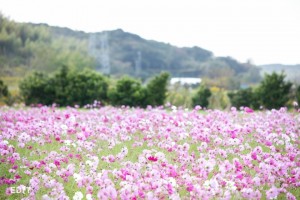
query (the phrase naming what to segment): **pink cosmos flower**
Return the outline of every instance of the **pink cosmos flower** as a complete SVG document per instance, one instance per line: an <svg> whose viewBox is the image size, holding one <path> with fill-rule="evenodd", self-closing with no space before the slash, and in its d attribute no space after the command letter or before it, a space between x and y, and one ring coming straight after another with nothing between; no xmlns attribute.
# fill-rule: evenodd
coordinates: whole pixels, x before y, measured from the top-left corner
<svg viewBox="0 0 300 200"><path fill-rule="evenodd" d="M266 193L267 198L268 200L272 199L276 199L279 193L278 188L274 187L276 186L271 186L273 187L269 189Z"/></svg>
<svg viewBox="0 0 300 200"><path fill-rule="evenodd" d="M60 162L58 160L54 160L54 165L55 163L56 167L60 167Z"/></svg>
<svg viewBox="0 0 300 200"><path fill-rule="evenodd" d="M148 159L149 160L153 162L155 162L159 159L158 158L153 156L149 156Z"/></svg>
<svg viewBox="0 0 300 200"><path fill-rule="evenodd" d="M6 190L5 194L8 196L12 195L12 192L11 187L7 187L9 188L6 188Z"/></svg>
<svg viewBox="0 0 300 200"><path fill-rule="evenodd" d="M244 110L246 113L253 113L254 112L251 108L247 107L245 107Z"/></svg>

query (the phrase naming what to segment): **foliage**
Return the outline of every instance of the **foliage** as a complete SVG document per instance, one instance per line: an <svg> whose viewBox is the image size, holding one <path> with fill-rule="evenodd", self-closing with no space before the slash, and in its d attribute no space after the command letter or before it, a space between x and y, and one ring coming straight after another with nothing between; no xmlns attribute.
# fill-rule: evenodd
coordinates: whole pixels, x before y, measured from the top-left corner
<svg viewBox="0 0 300 200"><path fill-rule="evenodd" d="M146 89L142 87L140 82L132 78L127 77L123 77L123 78L117 81L116 87L108 91L108 97L110 101L111 104L115 106L119 106L124 105L137 107L138 106L143 107L147 106L146 105L147 92Z"/></svg>
<svg viewBox="0 0 300 200"><path fill-rule="evenodd" d="M222 88L228 90L232 90L239 89L241 84L240 80L235 78L233 77L235 76L224 76L222 77L221 77L213 79L204 77L202 80L202 82L206 82L204 83L209 87L215 87Z"/></svg>
<svg viewBox="0 0 300 200"><path fill-rule="evenodd" d="M299 85L296 90L296 99L299 105L300 103L300 85Z"/></svg>
<svg viewBox="0 0 300 200"><path fill-rule="evenodd" d="M28 105L41 103L42 104L48 105L51 100L50 95L51 91L49 90L48 89L49 78L45 74L38 72L34 72L33 74L27 77L22 81L21 80L20 87L21 95L23 96L25 104Z"/></svg>
<svg viewBox="0 0 300 200"><path fill-rule="evenodd" d="M101 100L101 104L107 101L107 97L108 83L105 77L98 73L96 73L90 70L84 70L84 71L77 73L71 73L69 77L68 78L70 81L66 88L67 98L68 103L66 104L71 105L76 104L82 106L92 103L95 100Z"/></svg>
<svg viewBox="0 0 300 200"><path fill-rule="evenodd" d="M225 109L229 107L230 101L227 94L227 91L222 88L216 87L211 87L210 90L212 94L211 95L209 99L208 98L209 104L209 108L212 109Z"/></svg>
<svg viewBox="0 0 300 200"><path fill-rule="evenodd" d="M286 80L290 81L295 84L300 84L300 72L299 67L300 69L300 64L292 65L273 64L272 64L268 64L270 65L265 65L259 66L261 69L261 73L264 74L264 73L271 74L272 72L281 73L283 70L286 76Z"/></svg>
<svg viewBox="0 0 300 200"><path fill-rule="evenodd" d="M163 105L166 98L167 91L167 87L168 81L170 75L168 73L164 72L159 75L154 77L147 85L147 104L149 105L156 106Z"/></svg>
<svg viewBox="0 0 300 200"><path fill-rule="evenodd" d="M101 75L95 72L89 70L85 70L81 72L70 72L67 66L63 66L59 72L54 76L50 78L42 73L36 72L23 80L20 85L20 89L26 105L37 104L50 105L56 103L61 106L65 106L77 104L81 106L91 103L95 100L106 101L107 99L107 94L108 84L106 79Z"/></svg>
<svg viewBox="0 0 300 200"><path fill-rule="evenodd" d="M180 85L179 83L176 83L169 88L167 97L167 101L172 105L179 107L181 106L187 108L191 107L192 103L192 99L194 92L194 90L188 87Z"/></svg>
<svg viewBox="0 0 300 200"><path fill-rule="evenodd" d="M80 71L87 67L101 72L103 57L101 44L103 44L103 33L107 34L108 56L111 69L110 75L119 77L125 74L145 80L162 71L167 71L173 76L199 77L228 78L221 83L225 88L230 89L239 83L243 84L245 81L256 80L259 74L253 73L249 73L250 68L244 63L240 63L234 59L229 57L214 57L212 52L198 47L186 48L182 48L159 42L146 40L137 35L125 32L121 29L92 34L79 31L74 31L70 29L50 26L43 24L17 23L8 19L0 14L0 74L4 76L22 77L35 71L50 74L58 70L59 66L66 65L71 69ZM234 78L236 82L229 81Z"/></svg>
<svg viewBox="0 0 300 200"><path fill-rule="evenodd" d="M233 106L237 108L240 108L242 106L252 107L253 108L254 95L251 87L246 89L241 89L236 92L232 92L228 93L228 97L230 98L231 104Z"/></svg>
<svg viewBox="0 0 300 200"><path fill-rule="evenodd" d="M68 100L69 95L68 94L67 88L71 83L72 80L71 79L69 76L70 72L68 67L64 65L63 65L60 70L54 77L50 79L49 83L50 87L49 90L50 90L54 92L54 96L52 98L52 103L54 103L54 102L60 105L60 106L64 106L68 105L69 101Z"/></svg>
<svg viewBox="0 0 300 200"><path fill-rule="evenodd" d="M193 98L192 97L192 102L193 106L199 105L203 107L208 107L209 103L209 100L208 100L212 94L209 88L208 88L204 85L200 85L200 86L197 92Z"/></svg>
<svg viewBox="0 0 300 200"><path fill-rule="evenodd" d="M256 92L257 92L257 97L259 102L264 108L271 109L277 109L286 105L289 100L289 97L292 85L290 82L285 82L285 77L284 73L278 74L274 72L271 74L266 74L264 78L260 84Z"/></svg>
<svg viewBox="0 0 300 200"><path fill-rule="evenodd" d="M75 69L80 70L87 66L94 67L94 59L88 56L88 42L86 38L81 37L77 34L63 34L63 31L57 31L57 28L48 26L44 24L37 25L26 23L17 23L6 18L0 12L0 73L4 76L22 76L27 73L34 71L49 73L56 71L59 66L65 64ZM61 29L65 31L62 27Z"/></svg>
<svg viewBox="0 0 300 200"><path fill-rule="evenodd" d="M7 85L5 85L3 81L0 79L0 98L3 97L4 97L8 96L8 89Z"/></svg>

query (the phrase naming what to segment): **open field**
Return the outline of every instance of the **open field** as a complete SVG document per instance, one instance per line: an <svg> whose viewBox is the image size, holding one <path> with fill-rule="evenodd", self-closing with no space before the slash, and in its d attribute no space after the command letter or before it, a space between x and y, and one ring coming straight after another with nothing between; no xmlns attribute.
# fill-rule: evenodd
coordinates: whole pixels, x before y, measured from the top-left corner
<svg viewBox="0 0 300 200"><path fill-rule="evenodd" d="M53 107L27 108L15 108L1 107L0 115L0 199L144 199L300 199L300 112L289 112L284 109L278 110L253 112L252 110L238 111L234 109L230 111L206 110L182 110L175 107L138 109L106 107L86 110L72 108L60 109Z"/></svg>

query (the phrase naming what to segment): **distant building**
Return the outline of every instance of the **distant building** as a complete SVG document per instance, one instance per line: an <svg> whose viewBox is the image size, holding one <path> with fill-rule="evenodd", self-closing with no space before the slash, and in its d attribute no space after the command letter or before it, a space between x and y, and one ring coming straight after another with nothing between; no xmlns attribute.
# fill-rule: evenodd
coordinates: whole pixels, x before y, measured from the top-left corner
<svg viewBox="0 0 300 200"><path fill-rule="evenodd" d="M172 86L173 85L177 83L181 84L182 85L194 85L199 84L201 83L201 79L199 78L183 77L173 77L175 78L171 78L170 82Z"/></svg>

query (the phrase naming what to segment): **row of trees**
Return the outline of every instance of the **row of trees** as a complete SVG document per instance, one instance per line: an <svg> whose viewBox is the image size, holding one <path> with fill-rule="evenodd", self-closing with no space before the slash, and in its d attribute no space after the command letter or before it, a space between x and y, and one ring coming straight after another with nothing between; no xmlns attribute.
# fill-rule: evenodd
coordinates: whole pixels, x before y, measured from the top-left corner
<svg viewBox="0 0 300 200"><path fill-rule="evenodd" d="M65 65L60 71L52 76L48 76L42 73L35 73L23 80L20 85L20 91L26 105L37 104L50 105L55 103L61 106L76 105L83 106L91 103L95 100L99 100L104 104L110 104L114 106L126 105L137 107L145 107L148 105L159 106L164 104L168 93L167 86L169 75L168 73L163 73L150 80L146 86L143 86L140 81L127 77L117 80L111 79L88 69L80 72L76 71L70 71ZM259 85L254 88L241 89L236 91L227 93L226 98L230 100L231 106L239 107L244 106L250 107L258 110L261 106L267 109L278 108L289 105L294 101L300 102L300 86L293 88L291 83L285 81L285 75L273 73L265 76ZM215 92L213 88L209 88L202 84L198 89L191 99L193 106L200 105L203 107L214 107L210 104L215 101L214 96ZM9 100L10 94L5 84L0 79L0 99L4 99Z"/></svg>
<svg viewBox="0 0 300 200"><path fill-rule="evenodd" d="M71 106L76 105L83 106L91 103L95 100L99 100L104 104L110 104L116 106L123 105L145 107L148 105L153 105L155 106L163 104L166 97L167 85L169 74L163 73L155 77L148 83L146 87L143 87L140 81L128 77L124 77L116 82L114 86L111 85L113 81L103 75L87 69L81 72L71 71L65 66L63 66L60 71L53 76L49 77L42 73L35 73L23 80L20 85L20 90L26 105L37 104L50 105L55 103L61 106Z"/></svg>
<svg viewBox="0 0 300 200"><path fill-rule="evenodd" d="M264 78L256 88L241 89L234 92L229 92L228 96L230 99L231 105L237 107L245 106L250 107L254 109L258 109L261 107L268 109L277 109L284 106L287 106L290 101L292 100L300 102L300 85L294 90L292 90L292 83L285 81L285 76L283 73L279 74L273 73L271 74L266 74ZM202 85L199 89L196 95L192 98L193 105L201 105L207 107L209 103L208 100L212 94L209 89Z"/></svg>

